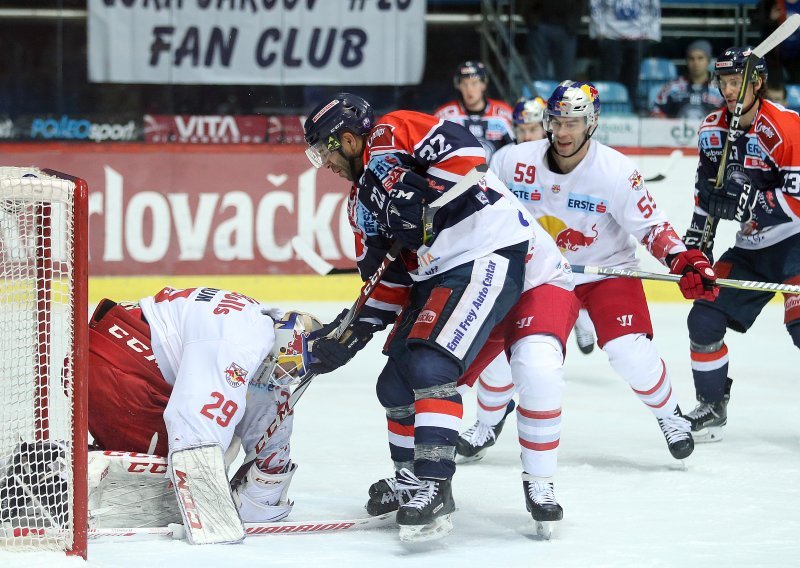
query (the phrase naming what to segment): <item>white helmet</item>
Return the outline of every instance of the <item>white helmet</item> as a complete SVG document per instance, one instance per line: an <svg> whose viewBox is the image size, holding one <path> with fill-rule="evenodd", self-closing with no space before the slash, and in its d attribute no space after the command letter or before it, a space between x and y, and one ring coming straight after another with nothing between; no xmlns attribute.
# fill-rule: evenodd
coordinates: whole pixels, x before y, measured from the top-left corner
<svg viewBox="0 0 800 568"><path fill-rule="evenodd" d="M592 83L568 80L559 84L553 92L547 102L547 107L544 114L544 127L547 132L552 132L549 121L553 117L585 117L587 129L592 130L596 127L600 109L600 100L598 91Z"/></svg>
<svg viewBox="0 0 800 568"><path fill-rule="evenodd" d="M259 370L256 374L256 378L262 381L266 378L269 384L275 386L287 386L300 381L309 373L310 353L308 342L308 337L311 332L321 329L322 325L318 319L307 313L295 311L290 311L274 322L275 340L272 349Z"/></svg>
<svg viewBox="0 0 800 568"><path fill-rule="evenodd" d="M546 105L545 101L541 97L529 98L521 97L515 104L512 115L512 120L515 125L540 123L543 122Z"/></svg>

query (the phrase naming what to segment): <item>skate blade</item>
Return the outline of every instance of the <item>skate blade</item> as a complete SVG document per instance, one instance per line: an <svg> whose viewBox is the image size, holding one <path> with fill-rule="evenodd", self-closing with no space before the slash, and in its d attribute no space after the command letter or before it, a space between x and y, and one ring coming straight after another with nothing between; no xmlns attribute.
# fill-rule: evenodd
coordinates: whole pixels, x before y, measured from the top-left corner
<svg viewBox="0 0 800 568"><path fill-rule="evenodd" d="M697 431L692 431L692 436L695 443L712 443L722 441L723 437L722 428L721 426L705 427Z"/></svg>
<svg viewBox="0 0 800 568"><path fill-rule="evenodd" d="M442 538L451 532L453 527L450 513L437 518L434 522L427 525L400 525L399 535L401 542L423 542L435 540Z"/></svg>
<svg viewBox="0 0 800 568"><path fill-rule="evenodd" d="M487 448L480 451L472 456L464 456L457 453L455 463L461 465L476 462L481 460L486 454L489 448Z"/></svg>
<svg viewBox="0 0 800 568"><path fill-rule="evenodd" d="M552 535L555 528L556 521L538 521L534 520L535 527L537 536L541 538L546 540L550 540Z"/></svg>

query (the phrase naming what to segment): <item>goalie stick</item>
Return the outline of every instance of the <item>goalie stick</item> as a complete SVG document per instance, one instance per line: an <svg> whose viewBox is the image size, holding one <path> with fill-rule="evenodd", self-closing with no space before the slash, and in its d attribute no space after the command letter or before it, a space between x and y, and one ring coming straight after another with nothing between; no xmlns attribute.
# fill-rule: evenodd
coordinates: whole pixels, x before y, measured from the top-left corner
<svg viewBox="0 0 800 568"><path fill-rule="evenodd" d="M737 99L722 152L715 182L715 190L723 187L725 180L725 172L730 156L732 143L738 138L739 123L743 110L747 88L750 83L749 78L753 72L758 59L763 57L794 33L800 26L800 14L794 14L788 18L760 44L753 49L747 58L742 76L742 84ZM706 253L714 237L719 220L707 214L699 245L700 252Z"/></svg>
<svg viewBox="0 0 800 568"><path fill-rule="evenodd" d="M321 533L366 530L388 527L394 524L396 513L390 512L379 516L347 519L292 521L286 521L262 523L244 523L245 531L248 536L262 536L278 534L298 534ZM148 539L154 537L170 537L174 539L183 539L185 535L185 530L182 524L171 524L166 527L114 528L90 528L87 533L90 539L109 537L136 539ZM36 528L24 528L20 527L6 528L0 527L0 534L17 538L31 535L44 536L59 533L58 529Z"/></svg>
<svg viewBox="0 0 800 568"><path fill-rule="evenodd" d="M677 282L681 280L681 275L656 273L622 268L608 268L589 266L572 265L573 272L587 274L626 277L647 280ZM718 278L715 283L721 287L766 292L776 292L800 294L800 285L774 283Z"/></svg>
<svg viewBox="0 0 800 568"><path fill-rule="evenodd" d="M672 151L663 167L654 177L644 178L645 183L661 182L665 179L667 174L681 157L683 157L683 153L679 148Z"/></svg>
<svg viewBox="0 0 800 568"><path fill-rule="evenodd" d="M365 281L355 302L332 334L333 338L340 338L364 306L390 265L400 253L403 247L400 241L396 240L392 245L382 261L370 278ZM439 209L461 195L481 181L488 169L487 164L481 164L468 172L455 184L430 204L423 213L423 222L427 224ZM267 441L291 412L298 401L316 375L312 372L305 376L294 389L288 400L281 404L274 420L266 429L265 433L256 443L253 450L246 457L245 462L254 459L259 450L265 446Z"/></svg>

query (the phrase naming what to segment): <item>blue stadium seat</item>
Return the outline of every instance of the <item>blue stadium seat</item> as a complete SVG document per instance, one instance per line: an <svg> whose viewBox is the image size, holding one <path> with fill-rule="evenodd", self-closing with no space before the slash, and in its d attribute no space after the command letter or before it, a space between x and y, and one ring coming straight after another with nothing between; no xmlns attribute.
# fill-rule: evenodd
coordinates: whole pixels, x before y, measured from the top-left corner
<svg viewBox="0 0 800 568"><path fill-rule="evenodd" d="M800 112L800 85L796 84L790 84L786 85L787 99L787 107L793 110Z"/></svg>
<svg viewBox="0 0 800 568"><path fill-rule="evenodd" d="M664 58L650 57L652 58L645 58L641 61L639 73L639 84L637 97L640 102L640 106L646 106L648 109L652 107L652 100L650 97L653 85L662 85L677 78L678 76L677 67L670 59Z"/></svg>
<svg viewBox="0 0 800 568"><path fill-rule="evenodd" d="M627 89L622 83L616 82L611 82L599 81L594 83L600 95L601 109L602 114L633 114L633 110Z"/></svg>

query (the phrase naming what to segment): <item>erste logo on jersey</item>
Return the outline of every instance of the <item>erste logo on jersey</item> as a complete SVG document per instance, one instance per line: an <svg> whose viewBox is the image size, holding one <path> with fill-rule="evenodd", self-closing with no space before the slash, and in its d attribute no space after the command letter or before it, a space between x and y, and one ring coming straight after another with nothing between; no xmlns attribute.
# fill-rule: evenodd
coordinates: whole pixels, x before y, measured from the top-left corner
<svg viewBox="0 0 800 568"><path fill-rule="evenodd" d="M247 383L246 378L249 372L235 363L232 363L225 371L225 379L228 384L234 388L237 388Z"/></svg>
<svg viewBox="0 0 800 568"><path fill-rule="evenodd" d="M607 204L606 200L592 196L573 193L568 196L567 207L568 209L588 214L604 214L607 210Z"/></svg>
<svg viewBox="0 0 800 568"><path fill-rule="evenodd" d="M748 136L745 148L745 156L743 165L747 169L758 169L766 171L770 169L769 168L763 159L764 154L756 136Z"/></svg>

